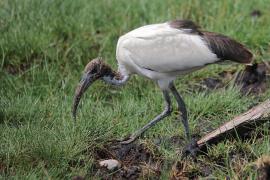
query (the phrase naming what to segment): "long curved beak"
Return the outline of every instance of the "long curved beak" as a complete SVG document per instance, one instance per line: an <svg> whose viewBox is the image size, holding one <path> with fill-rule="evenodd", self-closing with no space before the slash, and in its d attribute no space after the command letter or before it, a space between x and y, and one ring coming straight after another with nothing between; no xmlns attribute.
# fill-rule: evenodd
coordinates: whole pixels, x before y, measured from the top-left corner
<svg viewBox="0 0 270 180"><path fill-rule="evenodd" d="M77 88L76 88L73 102L72 111L72 115L74 120L76 120L77 107L78 107L81 97L83 94L88 88L96 79L94 75L93 74L85 73L82 77L80 82L77 86Z"/></svg>

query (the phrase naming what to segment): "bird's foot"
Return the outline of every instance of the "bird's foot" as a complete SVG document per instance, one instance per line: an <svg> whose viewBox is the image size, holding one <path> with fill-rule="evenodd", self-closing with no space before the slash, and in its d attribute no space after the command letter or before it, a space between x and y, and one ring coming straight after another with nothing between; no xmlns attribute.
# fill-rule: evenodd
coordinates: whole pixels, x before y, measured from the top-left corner
<svg viewBox="0 0 270 180"><path fill-rule="evenodd" d="M185 146L183 152L183 156L181 157L185 157L189 155L193 158L196 159L197 153L198 153L200 149L197 143L197 138L193 138L195 137L191 138L190 142Z"/></svg>
<svg viewBox="0 0 270 180"><path fill-rule="evenodd" d="M125 145L129 144L135 141L138 137L131 135L130 137L124 140L120 140L120 142L118 143Z"/></svg>

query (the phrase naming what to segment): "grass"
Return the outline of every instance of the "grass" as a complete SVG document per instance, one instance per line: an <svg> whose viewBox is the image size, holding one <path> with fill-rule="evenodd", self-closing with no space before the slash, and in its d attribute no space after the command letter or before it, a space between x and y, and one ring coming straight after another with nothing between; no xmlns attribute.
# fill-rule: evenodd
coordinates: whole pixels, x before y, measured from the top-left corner
<svg viewBox="0 0 270 180"><path fill-rule="evenodd" d="M133 77L125 87L121 88L111 87L100 82L96 83L85 95L78 116L78 123L73 123L71 116L71 107L74 90L85 64L94 57L101 56L116 69L115 51L117 40L119 36L135 28L146 24L162 22L172 19L192 19L208 30L222 33L231 36L247 45L255 55L257 61L270 58L270 11L270 6L267 0L252 0L248 1L240 0L215 1L175 0L133 0L129 1L121 0L79 0L75 1L69 0L1 0L0 5L0 98L0 177L19 179L38 179L42 178L55 179L70 178L76 175L86 175L93 166L93 154L83 154L82 150L88 147L92 148L104 145L109 139L124 137L143 125L161 111L163 101L160 91L153 82L137 76ZM182 94L187 104L190 124L192 131L203 130L198 122L203 121L208 126L215 127L237 114L246 110L252 105L269 97L270 91L258 96L242 96L237 88L232 88L215 90L210 93L202 92L194 93L187 84L195 83L196 79L213 76L225 69L241 69L242 66L229 65L225 66L212 65L204 69L178 79L176 84L178 89ZM235 177L241 176L241 171L248 172L245 177L249 176L255 178L257 172L250 170L252 161L247 156L245 165L240 162L231 162L229 156L230 152L238 150L249 152L256 158L264 154L269 154L269 137L263 137L260 142L253 140L246 142L238 140L221 143L211 149L209 153L212 158L222 158L224 167L212 163L213 177L220 179L226 176ZM163 121L147 132L143 138L151 142L154 136L164 136L183 135L183 128L172 120L176 118L175 114ZM161 145L160 152L169 161L179 158L173 150ZM83 166L70 167L69 162L74 159L86 162ZM258 9L262 12L262 16L254 19L249 14L253 9ZM168 178L168 170L164 169L161 177ZM236 168L236 163L243 165L240 170ZM200 157L202 161L206 157Z"/></svg>

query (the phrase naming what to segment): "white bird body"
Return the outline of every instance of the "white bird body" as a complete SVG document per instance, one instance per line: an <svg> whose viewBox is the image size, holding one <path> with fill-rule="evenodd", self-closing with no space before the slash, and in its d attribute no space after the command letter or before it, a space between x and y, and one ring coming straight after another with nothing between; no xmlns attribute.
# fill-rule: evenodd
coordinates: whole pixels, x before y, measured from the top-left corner
<svg viewBox="0 0 270 180"><path fill-rule="evenodd" d="M202 40L202 37L196 34L189 34L184 31L172 27L167 23L160 24L156 24L144 26L134 30L120 37L117 44L116 56L121 74L139 74L158 81L161 87L162 81L167 81L171 82L178 75L202 68L204 65L214 63L220 59L210 50L205 41Z"/></svg>
<svg viewBox="0 0 270 180"><path fill-rule="evenodd" d="M103 62L101 58L97 58L89 62L86 66L81 80L76 89L72 111L74 119L76 118L76 113L79 102L82 95L91 84L98 79L102 79L106 83L114 85L122 85L127 82L131 74L138 74L149 78L157 82L162 91L165 102L165 106L164 111L140 129L130 136L128 140L121 142L125 144L132 142L148 129L158 122L171 114L172 108L170 93L175 97L184 127L186 136L190 137L187 115L187 111L183 100L174 85L173 80L179 75L183 74L205 67L206 65L229 60L244 64L250 64L253 56L251 52L243 45L227 36L217 33L200 30L200 27L191 21L187 20L176 20L169 22L144 26L136 29L120 37L117 44L116 52L116 56L118 63L118 71L114 71L110 66Z"/></svg>

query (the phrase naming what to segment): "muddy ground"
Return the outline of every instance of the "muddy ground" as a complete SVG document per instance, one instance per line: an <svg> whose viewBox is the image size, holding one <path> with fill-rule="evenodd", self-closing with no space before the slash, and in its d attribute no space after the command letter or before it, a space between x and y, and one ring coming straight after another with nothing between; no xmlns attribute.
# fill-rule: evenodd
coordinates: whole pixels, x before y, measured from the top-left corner
<svg viewBox="0 0 270 180"><path fill-rule="evenodd" d="M157 149L154 147L150 148L143 144L138 143L134 143L126 145L122 145L117 142L115 142L108 145L101 149L95 149L95 159L97 159L96 167L93 169L97 169L93 173L94 176L102 177L104 179L111 179L109 178L118 179L136 179L140 176L145 177L143 176L150 177L148 176L155 177L159 177L161 173L161 169L163 162L163 160ZM121 168L113 172L111 172L104 168L99 167L98 161L105 159L114 159L118 160L121 164Z"/></svg>
<svg viewBox="0 0 270 180"><path fill-rule="evenodd" d="M247 66L244 70L238 72L234 70L232 71L224 71L220 73L219 73L217 77L209 77L201 80L197 83L194 84L196 85L190 85L190 88L194 90L195 91L209 91L214 89L225 88L233 81L234 85L239 87L243 95L256 94L264 93L267 89L269 85L269 81L270 75L270 67L267 63L262 63L258 64L256 63L251 66Z"/></svg>
<svg viewBox="0 0 270 180"><path fill-rule="evenodd" d="M94 155L95 161L95 165L86 177L74 177L73 180L89 179L87 178L94 177L104 179L143 179L147 178L154 179L160 179L162 172L168 173L171 180L193 179L197 179L200 177L211 178L214 168L219 168L226 167L226 159L229 158L230 166L241 176L245 177L248 170L243 169L242 165L250 162L254 162L253 170L259 172L263 178L270 177L268 173L270 165L270 157L264 157L264 159L257 159L256 155L249 148L241 146L231 149L229 153L229 157L217 156L213 155L203 154L199 157L195 159L190 157L180 157L183 152L179 152L175 160L165 160L163 156L158 151L159 144L150 147L149 144L141 143L134 143L127 145L122 145L117 142L113 142L101 148L95 150ZM111 171L99 166L99 161L106 159L117 159L121 164L121 168ZM183 138L179 136L174 136L174 137L162 139L162 141L167 141L168 145L174 146L176 151L181 151L184 149L178 148L172 143L176 143L179 145L184 143ZM261 137L257 140L260 141ZM231 179L228 176L227 179Z"/></svg>

